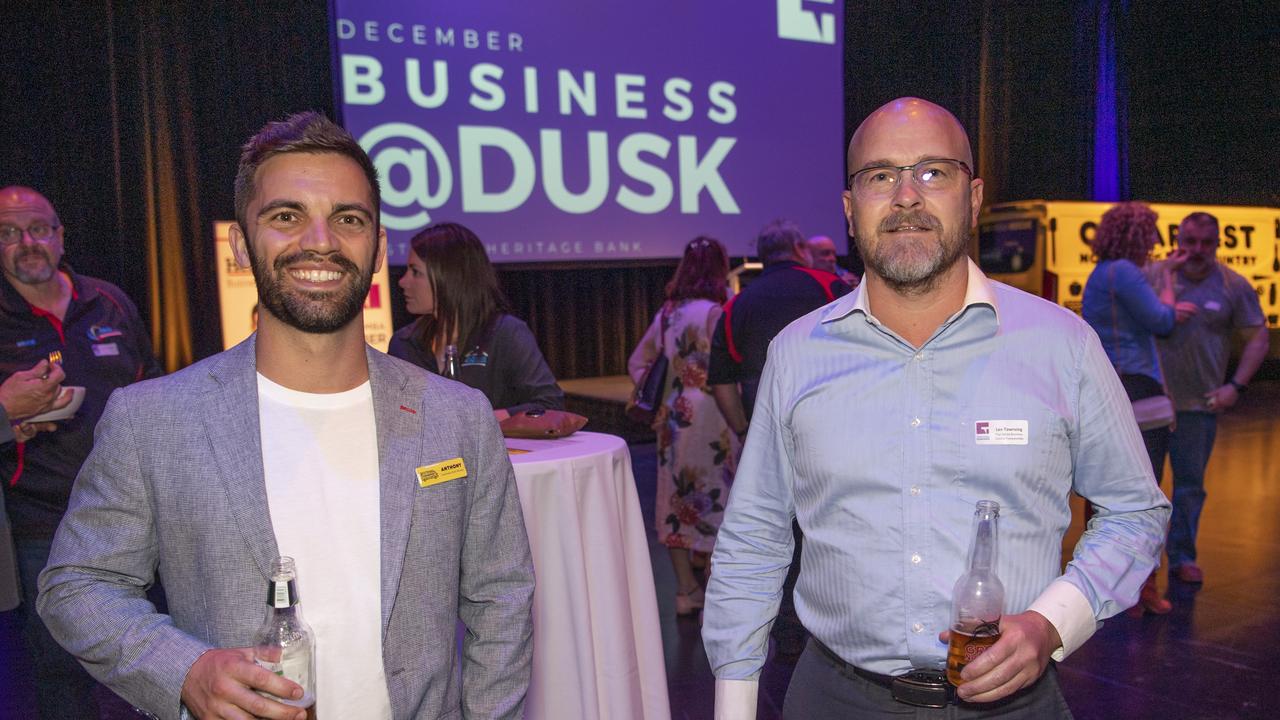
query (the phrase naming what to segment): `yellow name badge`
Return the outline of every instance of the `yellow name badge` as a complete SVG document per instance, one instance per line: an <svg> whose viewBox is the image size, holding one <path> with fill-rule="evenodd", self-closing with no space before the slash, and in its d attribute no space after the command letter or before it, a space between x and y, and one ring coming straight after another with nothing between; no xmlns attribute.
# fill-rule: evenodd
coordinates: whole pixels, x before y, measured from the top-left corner
<svg viewBox="0 0 1280 720"><path fill-rule="evenodd" d="M420 487L427 487L460 478L466 477L467 473L463 459L459 457L434 464L417 468L416 473Z"/></svg>

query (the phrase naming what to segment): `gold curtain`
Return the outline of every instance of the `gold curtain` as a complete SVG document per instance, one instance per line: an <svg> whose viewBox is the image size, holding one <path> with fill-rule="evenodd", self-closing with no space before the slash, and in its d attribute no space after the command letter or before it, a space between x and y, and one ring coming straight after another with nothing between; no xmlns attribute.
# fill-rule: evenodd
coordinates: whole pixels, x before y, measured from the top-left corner
<svg viewBox="0 0 1280 720"><path fill-rule="evenodd" d="M187 76L188 58L173 55L185 55L185 43L164 43L167 33L142 33L137 39L137 92L129 94L137 99L138 107L121 115L134 118L140 123L141 195L151 317L151 332L154 350L169 373L194 362L185 243L202 236L194 221L199 215L198 186L191 128L192 106ZM163 28L165 17L144 18L144 27Z"/></svg>

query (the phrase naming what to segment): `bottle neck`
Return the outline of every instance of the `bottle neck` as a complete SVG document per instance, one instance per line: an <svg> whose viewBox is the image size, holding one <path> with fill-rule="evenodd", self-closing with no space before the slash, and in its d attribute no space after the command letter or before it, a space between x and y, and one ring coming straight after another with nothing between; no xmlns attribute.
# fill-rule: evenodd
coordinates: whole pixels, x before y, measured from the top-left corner
<svg viewBox="0 0 1280 720"><path fill-rule="evenodd" d="M995 568L997 562L998 542L998 514L980 511L975 514L973 522L973 531L968 556L968 565L970 570L991 570Z"/></svg>
<svg viewBox="0 0 1280 720"><path fill-rule="evenodd" d="M269 584L269 591L267 601L268 606L277 612L285 610L291 610L298 604L299 600L294 579L278 580L272 579Z"/></svg>

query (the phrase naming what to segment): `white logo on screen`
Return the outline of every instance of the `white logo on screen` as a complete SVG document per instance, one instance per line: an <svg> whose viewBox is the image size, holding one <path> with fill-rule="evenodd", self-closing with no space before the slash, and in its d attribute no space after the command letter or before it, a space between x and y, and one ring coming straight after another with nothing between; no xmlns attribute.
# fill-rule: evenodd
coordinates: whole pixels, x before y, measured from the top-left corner
<svg viewBox="0 0 1280 720"><path fill-rule="evenodd" d="M835 15L831 12L818 12L804 8L804 3L833 5L836 0L777 0L778 38L825 44L835 44Z"/></svg>

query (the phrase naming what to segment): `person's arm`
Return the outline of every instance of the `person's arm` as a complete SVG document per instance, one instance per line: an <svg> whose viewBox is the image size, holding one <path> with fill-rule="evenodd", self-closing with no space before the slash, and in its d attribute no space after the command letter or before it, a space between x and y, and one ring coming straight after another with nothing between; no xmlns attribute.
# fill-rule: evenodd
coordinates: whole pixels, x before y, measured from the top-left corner
<svg viewBox="0 0 1280 720"><path fill-rule="evenodd" d="M628 359L628 373L634 384L638 385L643 378L646 371L656 358L660 350L661 320L662 311L660 309Z"/></svg>
<svg viewBox="0 0 1280 720"><path fill-rule="evenodd" d="M785 412L783 381L773 346L766 364L754 416L754 428L743 452L713 554L702 633L707 656L716 679L716 719L739 720L754 718L759 676L765 660L770 626L776 618L793 548L792 521L794 517L792 443L789 430L779 413Z"/></svg>
<svg viewBox="0 0 1280 720"><path fill-rule="evenodd" d="M128 336L134 344L134 352L139 364L136 375L135 380L149 379L161 376L166 372L154 353L148 329L142 321L135 304L124 292L115 287L101 289L105 293L109 293L118 300L126 315L124 326L131 328Z"/></svg>
<svg viewBox="0 0 1280 720"><path fill-rule="evenodd" d="M745 436L748 428L748 423L738 382L741 364L734 360L728 349L726 323L729 318L728 314L722 312L717 319L711 337L707 383L710 388L718 409L731 430L741 438Z"/></svg>
<svg viewBox="0 0 1280 720"><path fill-rule="evenodd" d="M1146 332L1159 336L1166 336L1173 331L1177 318L1172 278L1167 276L1172 272L1167 269L1160 271L1165 275L1160 282L1159 295L1148 282L1146 276L1138 267L1127 261L1115 261L1108 267L1114 299Z"/></svg>
<svg viewBox="0 0 1280 720"><path fill-rule="evenodd" d="M48 564L39 579L38 612L54 638L83 664L90 674L135 705L166 719L179 717L183 684L189 669L210 646L175 627L170 616L159 613L146 596L146 590L155 580L158 551L147 473L141 467L127 395L116 390L96 427L95 445L77 477L66 512L55 537Z"/></svg>
<svg viewBox="0 0 1280 720"><path fill-rule="evenodd" d="M1073 490L1093 503L1096 513L1078 542L1063 574L1049 585L1025 612L1001 618L1002 638L964 670L965 683L957 692L966 701L989 702L1009 695L1039 679L1050 659L1061 660L1081 646L1095 632L1100 621L1130 607L1136 601L1143 582L1157 566L1168 523L1170 505L1153 478L1149 460L1123 388L1095 334L1086 331L1073 373L1076 389L1075 418L1069 430L1074 473Z"/></svg>
<svg viewBox="0 0 1280 720"><path fill-rule="evenodd" d="M532 664L532 600L534 585L533 566L514 474L499 427L481 395L478 402L466 407L471 416L467 426L475 429L476 445L473 456L468 458L469 494L461 559L458 606L459 617L467 629L462 648L462 710L465 718L521 718Z"/></svg>
<svg viewBox="0 0 1280 720"><path fill-rule="evenodd" d="M1246 339L1237 367L1228 382L1206 394L1207 404L1213 412L1221 412L1232 407L1238 402L1242 389L1246 387L1267 356L1269 349L1269 330L1265 324L1240 330Z"/></svg>
<svg viewBox="0 0 1280 720"><path fill-rule="evenodd" d="M506 382L516 398L517 403L504 409L508 416L532 409L564 409L564 395L538 346L535 338L527 325L515 318L509 316L501 321L503 328L495 337L495 342L501 342L501 347L493 354L502 356L500 361L506 364Z"/></svg>

